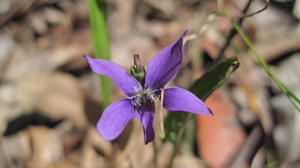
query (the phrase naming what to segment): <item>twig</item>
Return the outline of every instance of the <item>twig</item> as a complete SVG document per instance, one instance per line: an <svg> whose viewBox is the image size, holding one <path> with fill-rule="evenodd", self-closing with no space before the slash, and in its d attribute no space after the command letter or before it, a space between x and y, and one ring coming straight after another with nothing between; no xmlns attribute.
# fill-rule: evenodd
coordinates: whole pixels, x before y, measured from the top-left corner
<svg viewBox="0 0 300 168"><path fill-rule="evenodd" d="M265 6L259 10L256 11L248 14L245 14L239 17L243 18L250 17L260 13L267 9L269 7L270 1L269 0L265 0Z"/></svg>
<svg viewBox="0 0 300 168"><path fill-rule="evenodd" d="M235 36L237 33L237 32L234 27L232 27L227 38L226 37L226 41L223 46L220 50L216 60L214 61L217 62L218 62L224 58L226 49L230 46L232 40ZM248 1L244 8L242 12L242 16L248 11L250 7L252 2L254 1L252 0L248 0ZM243 22L245 17L240 17L238 21L237 22L238 25L242 25Z"/></svg>
<svg viewBox="0 0 300 168"><path fill-rule="evenodd" d="M161 131L160 133L162 137L165 137L164 122L163 124L164 120L164 110L163 106L164 98L164 88L162 88L161 90L161 94L160 109L159 115L160 119L160 130L161 128L160 132Z"/></svg>
<svg viewBox="0 0 300 168"><path fill-rule="evenodd" d="M245 18L252 16L253 16L262 12L268 8L270 3L270 1L269 0L265 0L265 6L261 9L251 13L247 14L246 14L250 7L253 0L249 0L245 6L242 12L241 16L239 16L239 18L237 22L238 25L241 26ZM230 46L232 40L237 34L237 32L234 27L232 27L226 40L226 41L223 46L220 50L220 51L215 62L217 62L223 59L224 58L226 49Z"/></svg>
<svg viewBox="0 0 300 168"><path fill-rule="evenodd" d="M263 138L265 134L261 126L262 125L257 125L251 132L248 138L240 151L237 152L238 154L234 161L233 160L232 164L228 167L235 168L243 167L241 166L246 164L244 163L249 163L249 165L251 161L254 157L256 153L259 149L261 147Z"/></svg>

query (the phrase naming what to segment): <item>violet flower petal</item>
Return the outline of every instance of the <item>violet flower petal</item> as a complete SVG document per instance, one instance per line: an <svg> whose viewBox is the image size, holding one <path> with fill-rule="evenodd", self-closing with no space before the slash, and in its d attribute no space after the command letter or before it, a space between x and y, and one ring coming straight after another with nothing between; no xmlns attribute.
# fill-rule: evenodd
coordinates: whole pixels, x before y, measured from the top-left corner
<svg viewBox="0 0 300 168"><path fill-rule="evenodd" d="M158 89L163 87L176 73L179 70L183 55L183 38L187 33L187 31L184 31L181 37L175 42L166 47L155 56L152 59L148 64L145 79L145 88L151 88Z"/></svg>
<svg viewBox="0 0 300 168"><path fill-rule="evenodd" d="M89 56L85 55L83 56L87 59L91 68L94 72L99 74L108 76L112 78L120 89L126 94L130 96L134 95L136 91L141 90L142 88L139 82L132 76L128 73L126 69L115 63L107 60L99 59L95 59Z"/></svg>
<svg viewBox="0 0 300 168"><path fill-rule="evenodd" d="M164 99L163 106L167 109L171 111L183 111L195 113L200 114L212 114L211 110L205 105L203 101L202 101L192 93L190 91L180 88L168 88L164 90Z"/></svg>
<svg viewBox="0 0 300 168"><path fill-rule="evenodd" d="M97 124L97 130L104 140L112 140L119 136L121 132L122 132L129 121L130 120L135 117L135 114L133 110L133 107L129 98L125 98L117 101L108 106L103 112L101 117Z"/></svg>
<svg viewBox="0 0 300 168"><path fill-rule="evenodd" d="M155 112L155 106L154 102L148 101L147 101L144 106L141 110L137 112L137 117L141 122L143 127L144 135L144 143L146 144L154 140L155 135L154 134L153 124Z"/></svg>

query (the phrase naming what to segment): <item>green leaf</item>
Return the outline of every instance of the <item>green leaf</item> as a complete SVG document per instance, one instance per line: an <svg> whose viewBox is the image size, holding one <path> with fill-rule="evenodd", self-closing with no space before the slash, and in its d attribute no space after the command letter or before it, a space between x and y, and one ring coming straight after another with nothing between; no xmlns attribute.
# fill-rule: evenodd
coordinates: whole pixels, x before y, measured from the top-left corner
<svg viewBox="0 0 300 168"><path fill-rule="evenodd" d="M96 58L110 60L110 51L109 34L107 29L106 12L106 1L102 0L88 0L87 3L88 1L89 18L91 27L91 31L93 46L94 53ZM110 103L110 80L109 78L104 76L100 76L100 82L102 93L102 98L103 106L105 107L109 105Z"/></svg>
<svg viewBox="0 0 300 168"><path fill-rule="evenodd" d="M239 66L239 62L237 57L231 57L219 63L213 67L202 76L195 81L194 82L189 89L192 92L203 101L207 99L214 91L224 84L231 75ZM185 112L170 112L166 118L164 122L165 132L165 136L160 138L164 141L175 143L182 135L187 121L192 118L193 114Z"/></svg>

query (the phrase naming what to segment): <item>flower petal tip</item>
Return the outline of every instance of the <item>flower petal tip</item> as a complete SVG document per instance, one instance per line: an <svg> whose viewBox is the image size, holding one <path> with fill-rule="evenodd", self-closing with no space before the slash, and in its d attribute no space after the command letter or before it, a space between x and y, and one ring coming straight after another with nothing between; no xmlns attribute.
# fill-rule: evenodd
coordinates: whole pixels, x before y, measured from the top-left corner
<svg viewBox="0 0 300 168"><path fill-rule="evenodd" d="M111 141L117 138L118 137L113 137L115 138L104 136L106 135L100 132L102 131L97 130L98 134L100 135L103 140L107 141Z"/></svg>
<svg viewBox="0 0 300 168"><path fill-rule="evenodd" d="M146 145L153 141L155 139L153 138L145 138L144 141L145 146Z"/></svg>
<svg viewBox="0 0 300 168"><path fill-rule="evenodd" d="M151 141L144 141L144 144L146 145Z"/></svg>
<svg viewBox="0 0 300 168"><path fill-rule="evenodd" d="M214 116L214 114L210 108L208 108L209 114Z"/></svg>
<svg viewBox="0 0 300 168"><path fill-rule="evenodd" d="M83 55L81 56L88 59L90 56L89 56L85 54Z"/></svg>
<svg viewBox="0 0 300 168"><path fill-rule="evenodd" d="M188 32L188 30L184 30L181 37L184 37Z"/></svg>

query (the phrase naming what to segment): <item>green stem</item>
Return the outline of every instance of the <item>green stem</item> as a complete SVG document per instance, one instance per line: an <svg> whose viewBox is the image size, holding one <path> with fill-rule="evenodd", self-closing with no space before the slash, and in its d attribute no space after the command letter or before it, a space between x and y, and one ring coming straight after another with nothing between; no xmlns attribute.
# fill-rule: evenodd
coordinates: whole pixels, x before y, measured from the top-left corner
<svg viewBox="0 0 300 168"><path fill-rule="evenodd" d="M243 31L240 26L235 23L232 23L234 27L240 36L244 41L253 53L255 56L260 66L265 70L269 77L271 77L276 84L280 89L289 99L294 107L300 112L300 101L298 97L279 79L273 72L269 65L268 65L260 54L256 49L250 40L247 36Z"/></svg>
<svg viewBox="0 0 300 168"><path fill-rule="evenodd" d="M181 140L183 136L184 130L185 129L180 128L178 135L179 138L174 142L172 143L173 145L173 149L170 160L169 161L168 166L166 167L171 168L172 168L175 160L175 158L178 152Z"/></svg>
<svg viewBox="0 0 300 168"><path fill-rule="evenodd" d="M172 142L174 150L173 148L173 150L167 167L170 168L172 168L175 160L175 158L178 152L180 145L182 139L184 134L184 130L186 130L187 125L188 121L190 121L193 117L193 116L191 113L188 117L187 115L186 121L185 119L182 127L181 126L178 132L178 137L175 142Z"/></svg>
<svg viewBox="0 0 300 168"><path fill-rule="evenodd" d="M89 18L90 19L91 31L93 46L95 57L99 59L103 59L110 60L110 53L109 34L107 29L106 14L106 1L102 0L88 0ZM104 76L100 76L100 87L102 91L102 98L103 106L105 107L109 105L110 103L110 82L109 78Z"/></svg>

